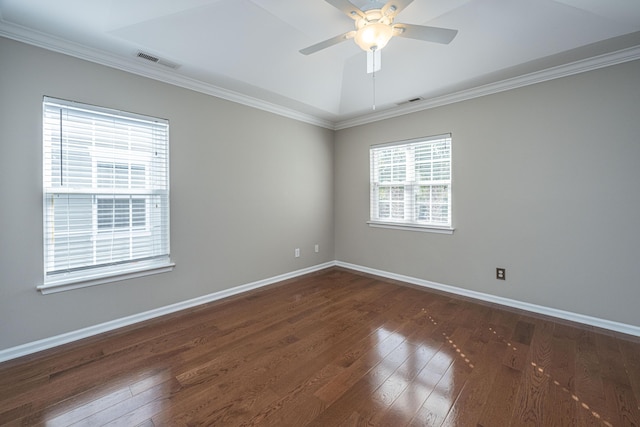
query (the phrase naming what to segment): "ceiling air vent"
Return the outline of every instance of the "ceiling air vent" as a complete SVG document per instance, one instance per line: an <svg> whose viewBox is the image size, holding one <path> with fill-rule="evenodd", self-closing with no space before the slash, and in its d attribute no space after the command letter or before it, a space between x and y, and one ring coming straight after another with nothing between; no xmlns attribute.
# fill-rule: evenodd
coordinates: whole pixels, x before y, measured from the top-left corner
<svg viewBox="0 0 640 427"><path fill-rule="evenodd" d="M398 103L397 104L398 106L416 102L423 100L423 98L421 97L414 97L416 98L409 99L409 100Z"/></svg>
<svg viewBox="0 0 640 427"><path fill-rule="evenodd" d="M136 57L158 64L174 69L180 68L179 67L179 65L170 61L165 60L157 57L148 53L142 52L143 51L138 51L136 55Z"/></svg>

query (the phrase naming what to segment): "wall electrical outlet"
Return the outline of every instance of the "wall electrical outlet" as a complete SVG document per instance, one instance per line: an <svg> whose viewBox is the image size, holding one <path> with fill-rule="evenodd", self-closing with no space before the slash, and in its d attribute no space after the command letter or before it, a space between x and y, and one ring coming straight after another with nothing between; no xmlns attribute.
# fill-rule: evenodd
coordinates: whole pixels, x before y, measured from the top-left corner
<svg viewBox="0 0 640 427"><path fill-rule="evenodd" d="M294 254L296 258L300 257L300 249L298 248L296 248Z"/></svg>
<svg viewBox="0 0 640 427"><path fill-rule="evenodd" d="M315 253L319 253L319 244L315 244L315 249L314 247Z"/></svg>
<svg viewBox="0 0 640 427"><path fill-rule="evenodd" d="M504 268L496 268L496 279L501 280L506 280L506 269Z"/></svg>

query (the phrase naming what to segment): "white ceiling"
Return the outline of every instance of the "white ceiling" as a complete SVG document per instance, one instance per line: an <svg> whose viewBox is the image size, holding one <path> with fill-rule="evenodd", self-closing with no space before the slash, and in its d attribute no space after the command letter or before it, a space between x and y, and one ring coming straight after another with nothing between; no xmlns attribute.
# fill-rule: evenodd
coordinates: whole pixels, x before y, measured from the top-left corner
<svg viewBox="0 0 640 427"><path fill-rule="evenodd" d="M0 35L169 81L287 115L295 114L331 127L366 117L406 110L406 101L418 97L424 99L411 105L427 105L430 100L468 91L594 57L640 47L640 0L415 0L397 16L396 22L444 27L460 30L449 46L396 37L382 50L382 69L375 77L376 112L372 112L373 92L372 76L366 73L366 54L350 40L308 56L298 53L300 49L353 29L353 20L323 0L0 0ZM145 61L135 56L140 51L153 55L167 63L178 65L175 69ZM352 0L355 5L364 9L377 6L373 0Z"/></svg>

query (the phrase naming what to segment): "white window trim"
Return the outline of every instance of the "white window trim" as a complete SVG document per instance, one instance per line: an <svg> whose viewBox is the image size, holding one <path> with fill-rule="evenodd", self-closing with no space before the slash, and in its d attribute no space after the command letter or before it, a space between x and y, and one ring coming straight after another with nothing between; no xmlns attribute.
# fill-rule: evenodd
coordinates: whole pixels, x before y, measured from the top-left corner
<svg viewBox="0 0 640 427"><path fill-rule="evenodd" d="M80 278L78 272L62 274L54 281L48 281L46 285L40 285L36 288L44 295L103 284L168 272L172 271L175 267L175 263L168 261L151 261L147 262L141 261L135 266L130 265L118 272L112 271L106 275L104 272L108 268L94 269L93 277L89 276L85 273ZM103 271L101 274L99 270Z"/></svg>
<svg viewBox="0 0 640 427"><path fill-rule="evenodd" d="M370 187L369 212L369 219L366 223L373 228L382 228L409 231L425 232L450 235L454 233L455 229L453 226L453 217L450 218L451 226L441 226L428 224L410 223L395 221L385 221L375 220L371 218L372 213L373 193L372 188ZM451 139L451 133L443 134L394 142L372 145L369 149L398 146L415 143L432 141L446 138ZM408 208L407 203L407 197L413 197L415 184L406 183L397 183L404 186L410 190L405 192L405 212ZM450 191L451 191L453 178L451 174L448 181ZM373 166L370 159L370 186L372 185L371 176ZM451 213L452 202L451 200L452 196L450 192L450 197L448 205ZM449 157L450 167L451 167L453 157Z"/></svg>
<svg viewBox="0 0 640 427"><path fill-rule="evenodd" d="M396 229L400 230L413 231L433 233L442 234L453 234L456 228L450 227L441 227L421 225L386 222L372 221L371 220L366 222L370 227L379 228Z"/></svg>

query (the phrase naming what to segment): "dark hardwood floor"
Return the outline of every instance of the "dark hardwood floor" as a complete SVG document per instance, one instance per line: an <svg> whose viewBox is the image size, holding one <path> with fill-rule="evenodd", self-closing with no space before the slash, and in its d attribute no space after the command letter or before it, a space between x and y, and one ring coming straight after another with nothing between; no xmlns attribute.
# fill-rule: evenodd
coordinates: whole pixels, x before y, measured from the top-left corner
<svg viewBox="0 0 640 427"><path fill-rule="evenodd" d="M462 299L407 286L337 268L333 268L280 284L12 361L0 364L0 425L92 426L107 425L138 426L196 425L235 426L549 426L640 426L640 339Z"/></svg>

